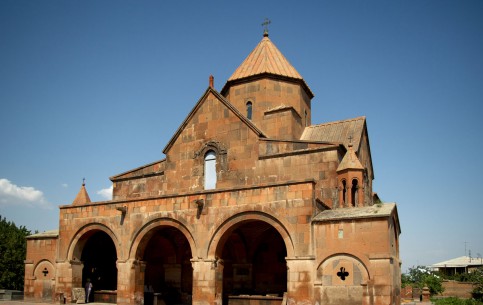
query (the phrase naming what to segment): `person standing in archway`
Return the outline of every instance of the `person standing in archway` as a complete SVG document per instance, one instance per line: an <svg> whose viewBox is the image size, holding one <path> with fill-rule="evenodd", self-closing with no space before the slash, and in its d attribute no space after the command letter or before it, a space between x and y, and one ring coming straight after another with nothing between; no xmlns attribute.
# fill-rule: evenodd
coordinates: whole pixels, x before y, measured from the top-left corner
<svg viewBox="0 0 483 305"><path fill-rule="evenodd" d="M90 294L92 290L93 286L90 280L91 279L87 279L86 283L85 288L86 304L87 303L89 302Z"/></svg>

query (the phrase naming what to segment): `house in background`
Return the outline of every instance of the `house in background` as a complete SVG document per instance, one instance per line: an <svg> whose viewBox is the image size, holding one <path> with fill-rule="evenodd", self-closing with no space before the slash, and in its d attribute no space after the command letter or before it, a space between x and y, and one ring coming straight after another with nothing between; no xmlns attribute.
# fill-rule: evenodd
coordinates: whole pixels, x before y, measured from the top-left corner
<svg viewBox="0 0 483 305"><path fill-rule="evenodd" d="M483 267L483 258L479 257L478 258L474 258L467 256L460 256L462 257L454 258L449 260L434 264L430 266L434 271L438 271L442 274L449 276L466 273L470 273L476 269Z"/></svg>

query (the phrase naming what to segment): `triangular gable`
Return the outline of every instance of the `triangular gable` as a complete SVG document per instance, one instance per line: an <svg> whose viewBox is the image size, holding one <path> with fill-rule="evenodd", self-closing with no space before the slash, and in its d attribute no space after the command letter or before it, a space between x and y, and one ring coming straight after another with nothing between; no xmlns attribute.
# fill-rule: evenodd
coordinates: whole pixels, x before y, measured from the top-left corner
<svg viewBox="0 0 483 305"><path fill-rule="evenodd" d="M163 150L163 153L166 155L179 136L186 126L190 120L198 110L206 99L209 94L212 94L223 104L236 116L250 129L259 137L266 138L262 131L257 127L247 118L236 109L230 102L214 89L210 87L208 88L188 115L177 130L166 146Z"/></svg>

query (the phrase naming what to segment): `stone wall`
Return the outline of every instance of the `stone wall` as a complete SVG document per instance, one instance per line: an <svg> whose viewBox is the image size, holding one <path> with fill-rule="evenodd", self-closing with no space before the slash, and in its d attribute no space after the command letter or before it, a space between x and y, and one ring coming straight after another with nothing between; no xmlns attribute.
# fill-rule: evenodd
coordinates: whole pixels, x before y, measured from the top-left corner
<svg viewBox="0 0 483 305"><path fill-rule="evenodd" d="M452 281L443 281L443 285L444 291L442 294L443 296L448 297L470 298L472 297L471 292L473 289L473 283L469 283Z"/></svg>

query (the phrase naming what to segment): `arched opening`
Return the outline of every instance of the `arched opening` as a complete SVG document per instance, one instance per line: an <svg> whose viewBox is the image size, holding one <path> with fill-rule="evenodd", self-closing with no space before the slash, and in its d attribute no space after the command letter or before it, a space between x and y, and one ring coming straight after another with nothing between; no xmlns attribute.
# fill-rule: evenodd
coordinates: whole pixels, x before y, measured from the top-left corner
<svg viewBox="0 0 483 305"><path fill-rule="evenodd" d="M346 202L346 194L347 188L346 181L344 180L342 180L342 199L341 206L345 206Z"/></svg>
<svg viewBox="0 0 483 305"><path fill-rule="evenodd" d="M250 121L252 118L252 102L250 101L249 100L246 104L246 109L247 117Z"/></svg>
<svg viewBox="0 0 483 305"><path fill-rule="evenodd" d="M216 154L213 150L209 150L206 154L205 156L204 173L204 178L205 190L214 189L216 188L216 183L217 179L216 172Z"/></svg>
<svg viewBox="0 0 483 305"><path fill-rule="evenodd" d="M353 179L352 181L351 196L351 202L353 207L357 206L358 204L358 181L357 179Z"/></svg>
<svg viewBox="0 0 483 305"><path fill-rule="evenodd" d="M228 304L230 298L242 295L247 296L253 295L262 296L275 296L282 297L287 288L287 266L286 261L287 251L284 241L278 231L266 222L255 220L251 220L241 223L225 234L229 235L223 238L224 242L218 247L223 263L223 304Z"/></svg>
<svg viewBox="0 0 483 305"><path fill-rule="evenodd" d="M167 226L163 226L153 229L145 238L145 247L142 256L145 264L144 281L144 304L148 305L153 304L155 297L158 302L162 299L166 305L177 304L191 304L193 273L191 263L192 254L188 240L178 229Z"/></svg>
<svg viewBox="0 0 483 305"><path fill-rule="evenodd" d="M95 231L89 236L82 250L81 260L84 266L82 270L82 285L84 288L88 280L93 284L93 293L90 294L89 301L94 301L97 291L117 291L117 268L116 264L117 258L116 248L110 236L102 231Z"/></svg>

